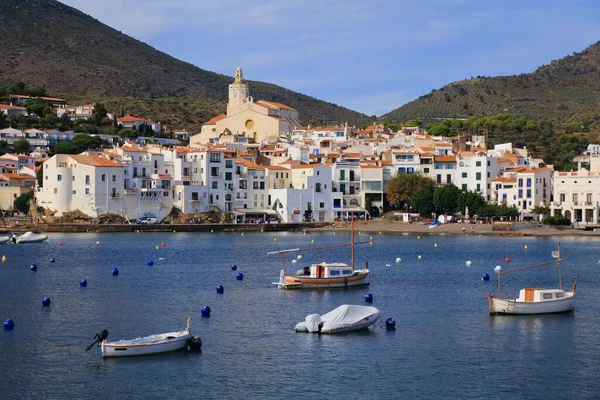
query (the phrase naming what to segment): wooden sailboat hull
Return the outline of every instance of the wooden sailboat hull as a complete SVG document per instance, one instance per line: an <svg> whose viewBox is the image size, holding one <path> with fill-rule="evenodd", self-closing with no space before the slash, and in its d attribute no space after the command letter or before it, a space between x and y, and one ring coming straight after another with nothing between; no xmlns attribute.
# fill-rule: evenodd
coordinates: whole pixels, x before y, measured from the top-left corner
<svg viewBox="0 0 600 400"><path fill-rule="evenodd" d="M523 315L540 314L559 313L572 311L575 307L575 292L565 292L565 296L564 299L558 299L550 301L536 302L527 302L517 301L514 299L498 299L488 294L489 310L491 314L504 314Z"/></svg>
<svg viewBox="0 0 600 400"><path fill-rule="evenodd" d="M285 289L304 289L327 288L343 288L361 286L370 284L369 271L364 272L359 272L352 276L345 277L323 278L298 277L294 276L284 276L280 281L274 283Z"/></svg>

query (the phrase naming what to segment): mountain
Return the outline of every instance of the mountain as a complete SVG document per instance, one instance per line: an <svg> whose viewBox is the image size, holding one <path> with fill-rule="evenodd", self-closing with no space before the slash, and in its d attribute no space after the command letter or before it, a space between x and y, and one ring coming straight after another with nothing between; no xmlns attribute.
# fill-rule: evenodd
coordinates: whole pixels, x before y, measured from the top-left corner
<svg viewBox="0 0 600 400"><path fill-rule="evenodd" d="M216 114L224 111L227 99L227 86L234 78L201 69L191 64L176 59L114 29L73 8L54 0L0 0L0 85L18 82L44 87L50 94L67 98L71 102L105 99L112 110L140 113L165 123L198 125ZM370 120L366 115L264 82L249 81L251 95L255 98L282 102L299 110L303 121L316 123L325 120L360 124Z"/></svg>
<svg viewBox="0 0 600 400"><path fill-rule="evenodd" d="M517 76L479 77L452 83L408 103L382 116L381 119L393 122L402 122L411 119L431 120L438 118L465 118L471 116L489 116L503 112L534 118L543 118L563 122L580 122L590 118L597 118L600 110L600 41L580 52L554 61L530 73L525 73Z"/></svg>

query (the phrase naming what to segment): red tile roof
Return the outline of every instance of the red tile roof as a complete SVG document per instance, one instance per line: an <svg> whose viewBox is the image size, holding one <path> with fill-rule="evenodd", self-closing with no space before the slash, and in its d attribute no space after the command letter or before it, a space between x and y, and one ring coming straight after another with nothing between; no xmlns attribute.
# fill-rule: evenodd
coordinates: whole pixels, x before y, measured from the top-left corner
<svg viewBox="0 0 600 400"><path fill-rule="evenodd" d="M81 164L99 167L122 167L122 165L115 161L109 160L105 158L96 156L74 155L69 155L70 158Z"/></svg>

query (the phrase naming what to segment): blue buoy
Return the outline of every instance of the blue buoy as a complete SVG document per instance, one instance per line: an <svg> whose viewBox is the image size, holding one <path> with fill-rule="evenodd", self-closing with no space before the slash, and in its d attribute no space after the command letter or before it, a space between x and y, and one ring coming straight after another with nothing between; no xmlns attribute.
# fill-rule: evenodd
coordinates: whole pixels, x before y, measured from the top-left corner
<svg viewBox="0 0 600 400"><path fill-rule="evenodd" d="M36 264L32 264L30 267L30 270L33 271L37 271L37 266Z"/></svg>
<svg viewBox="0 0 600 400"><path fill-rule="evenodd" d="M221 294L224 293L224 287L221 285L217 285L216 288L216 292Z"/></svg>
<svg viewBox="0 0 600 400"><path fill-rule="evenodd" d="M154 262L153 264L153 260L148 260L147 263L148 266L153 266Z"/></svg>
<svg viewBox="0 0 600 400"><path fill-rule="evenodd" d="M55 261L55 259L54 258L50 258L49 262L50 261L52 263L56 262Z"/></svg>
<svg viewBox="0 0 600 400"><path fill-rule="evenodd" d="M3 322L4 330L13 330L14 328L14 321L11 319L8 319Z"/></svg>
<svg viewBox="0 0 600 400"><path fill-rule="evenodd" d="M202 317L210 317L211 310L209 306L207 305L203 307L202 306L201 313Z"/></svg>
<svg viewBox="0 0 600 400"><path fill-rule="evenodd" d="M482 280L487 281L489 281L490 277L489 274L485 273L482 277Z"/></svg>
<svg viewBox="0 0 600 400"><path fill-rule="evenodd" d="M118 268L112 268L112 274L113 276L117 276L119 275L119 271Z"/></svg>
<svg viewBox="0 0 600 400"><path fill-rule="evenodd" d="M232 268L230 269L234 271L237 270L237 265L233 265L230 267Z"/></svg>
<svg viewBox="0 0 600 400"><path fill-rule="evenodd" d="M396 321L392 318L387 318L385 322L386 328L391 330L395 329L396 325Z"/></svg>
<svg viewBox="0 0 600 400"><path fill-rule="evenodd" d="M51 303L51 299L48 297L44 297L42 300L42 306L49 307Z"/></svg>
<svg viewBox="0 0 600 400"><path fill-rule="evenodd" d="M82 279L81 281L80 279L80 286L83 287L87 287L87 281L86 279Z"/></svg>
<svg viewBox="0 0 600 400"><path fill-rule="evenodd" d="M244 276L242 272L238 272L236 275L237 280L243 280L244 278Z"/></svg>
<svg viewBox="0 0 600 400"><path fill-rule="evenodd" d="M364 297L366 302L371 303L373 302L373 295L371 293L367 293Z"/></svg>

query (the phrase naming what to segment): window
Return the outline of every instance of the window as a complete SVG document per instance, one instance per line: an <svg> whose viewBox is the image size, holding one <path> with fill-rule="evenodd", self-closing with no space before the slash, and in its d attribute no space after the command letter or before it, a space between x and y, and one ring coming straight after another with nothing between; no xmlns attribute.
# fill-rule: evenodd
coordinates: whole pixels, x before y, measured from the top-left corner
<svg viewBox="0 0 600 400"><path fill-rule="evenodd" d="M342 273L344 275L352 275L353 271L352 273L352 270L343 270Z"/></svg>
<svg viewBox="0 0 600 400"><path fill-rule="evenodd" d="M317 175L320 175L320 171L317 171Z"/></svg>
<svg viewBox="0 0 600 400"><path fill-rule="evenodd" d="M220 162L221 160L221 153L210 153L210 162Z"/></svg>
<svg viewBox="0 0 600 400"><path fill-rule="evenodd" d="M226 172L225 175L225 180L227 181L231 181L232 179L232 172Z"/></svg>
<svg viewBox="0 0 600 400"><path fill-rule="evenodd" d="M481 161L476 161L476 167L481 167Z"/></svg>
<svg viewBox="0 0 600 400"><path fill-rule="evenodd" d="M321 191L321 183L317 182L315 186L315 192L320 193Z"/></svg>
<svg viewBox="0 0 600 400"><path fill-rule="evenodd" d="M75 179L75 176L72 176L72 180L74 183Z"/></svg>
<svg viewBox="0 0 600 400"><path fill-rule="evenodd" d="M338 270L330 270L329 272L329 276L338 276L340 275L340 271Z"/></svg>
<svg viewBox="0 0 600 400"><path fill-rule="evenodd" d="M62 181L62 175L58 174L60 175L57 175L57 181Z"/></svg>
<svg viewBox="0 0 600 400"><path fill-rule="evenodd" d="M90 192L89 188L85 188L85 194L88 195L90 194Z"/></svg>
<svg viewBox="0 0 600 400"><path fill-rule="evenodd" d="M263 181L262 183L261 181L259 185L261 190L264 190L265 188L265 182Z"/></svg>
<svg viewBox="0 0 600 400"><path fill-rule="evenodd" d="M463 191L467 191L468 189L467 188L467 184L462 184L462 189Z"/></svg>
<svg viewBox="0 0 600 400"><path fill-rule="evenodd" d="M481 180L481 172L476 172L476 180Z"/></svg>
<svg viewBox="0 0 600 400"><path fill-rule="evenodd" d="M192 192L191 199L193 201L197 201L199 200L198 193L199 192Z"/></svg>
<svg viewBox="0 0 600 400"><path fill-rule="evenodd" d="M468 175L467 172L463 172L462 174L462 178L467 178Z"/></svg>
<svg viewBox="0 0 600 400"><path fill-rule="evenodd" d="M431 170L427 167L428 168L424 168L424 173L428 174L430 171Z"/></svg>
<svg viewBox="0 0 600 400"><path fill-rule="evenodd" d="M258 190L259 187L258 182L253 182L253 188L254 190Z"/></svg>
<svg viewBox="0 0 600 400"><path fill-rule="evenodd" d="M532 194L531 189L527 189L527 198L531 198L533 196L531 196Z"/></svg>
<svg viewBox="0 0 600 400"><path fill-rule="evenodd" d="M218 177L219 175L219 168L217 167L211 167L211 176L214 177ZM220 154L218 153L210 153L213 154Z"/></svg>
<svg viewBox="0 0 600 400"><path fill-rule="evenodd" d="M543 299L552 299L552 293L543 293Z"/></svg>
<svg viewBox="0 0 600 400"><path fill-rule="evenodd" d="M564 297L564 293L556 293L555 296L557 298L562 298Z"/></svg>
<svg viewBox="0 0 600 400"><path fill-rule="evenodd" d="M481 192L481 186L478 182L476 186L476 191L479 192Z"/></svg>
<svg viewBox="0 0 600 400"><path fill-rule="evenodd" d="M566 195L565 193L561 193L560 196L560 201L562 202L566 201Z"/></svg>
<svg viewBox="0 0 600 400"><path fill-rule="evenodd" d="M518 197L521 198L523 197L523 191L524 190L520 189L518 191Z"/></svg>
<svg viewBox="0 0 600 400"><path fill-rule="evenodd" d="M193 171L195 173L199 172L198 171L198 168L194 168Z"/></svg>
<svg viewBox="0 0 600 400"><path fill-rule="evenodd" d="M527 187L531 187L532 183L532 179L531 178L527 178Z"/></svg>
<svg viewBox="0 0 600 400"><path fill-rule="evenodd" d="M446 183L451 183L451 176L452 176L451 174L447 174L446 177Z"/></svg>
<svg viewBox="0 0 600 400"><path fill-rule="evenodd" d="M101 180L102 182L106 181L106 175L104 174L101 175Z"/></svg>
<svg viewBox="0 0 600 400"><path fill-rule="evenodd" d="M213 181L212 184L212 189L218 189L218 183L217 181Z"/></svg>
<svg viewBox="0 0 600 400"><path fill-rule="evenodd" d="M116 175L112 175L112 181L115 182L116 182Z"/></svg>
<svg viewBox="0 0 600 400"><path fill-rule="evenodd" d="M368 191L380 191L382 190L381 185L381 181L363 181L363 190Z"/></svg>
<svg viewBox="0 0 600 400"><path fill-rule="evenodd" d="M57 188L54 188L54 194L57 194Z"/></svg>
<svg viewBox="0 0 600 400"><path fill-rule="evenodd" d="M75 195L76 195L76 190L72 190L72 194Z"/></svg>
<svg viewBox="0 0 600 400"><path fill-rule="evenodd" d="M226 168L233 168L233 160L226 160Z"/></svg>
<svg viewBox="0 0 600 400"><path fill-rule="evenodd" d="M325 203L323 202L321 202L320 201L319 206L321 209L324 208L325 208Z"/></svg>
<svg viewBox="0 0 600 400"><path fill-rule="evenodd" d="M523 187L523 180L524 179L520 178L518 180L518 185L519 187Z"/></svg>

